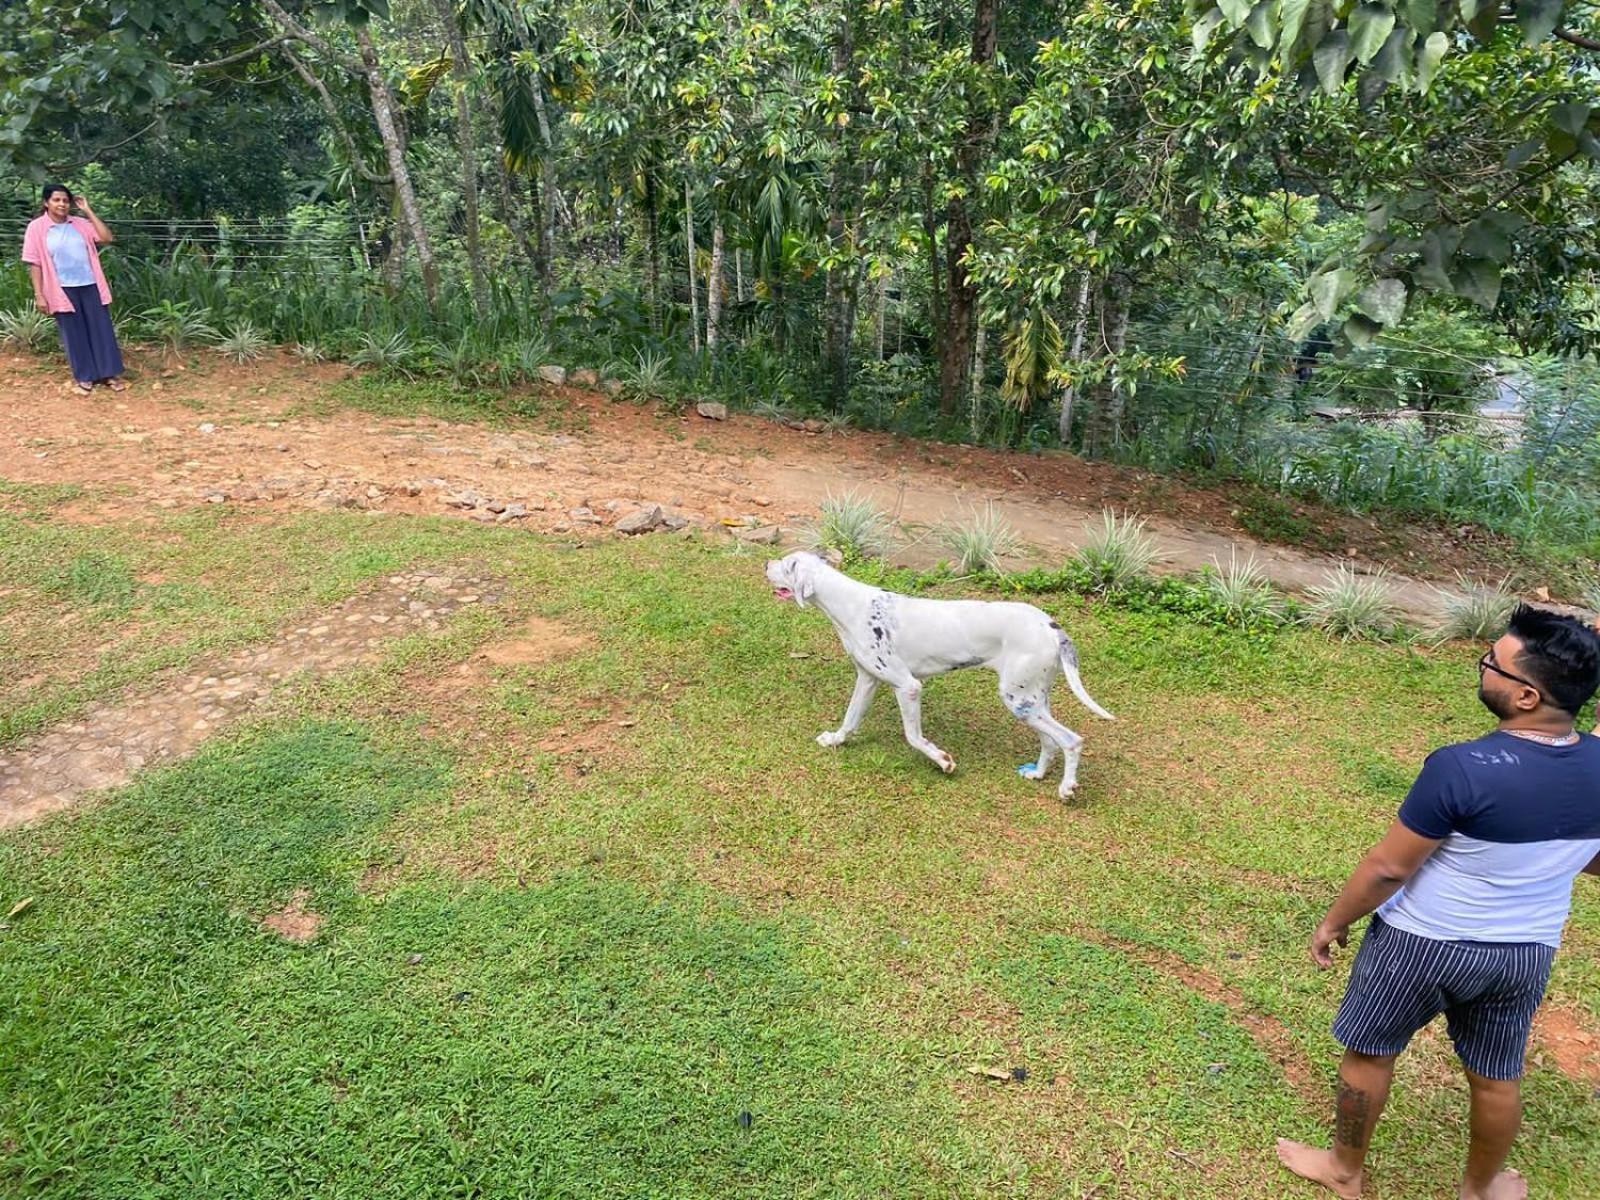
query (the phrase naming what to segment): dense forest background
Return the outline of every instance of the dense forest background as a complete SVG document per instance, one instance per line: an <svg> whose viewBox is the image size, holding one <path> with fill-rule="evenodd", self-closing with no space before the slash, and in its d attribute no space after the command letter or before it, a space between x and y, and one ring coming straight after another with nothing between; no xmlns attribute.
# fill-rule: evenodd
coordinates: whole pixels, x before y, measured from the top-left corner
<svg viewBox="0 0 1600 1200"><path fill-rule="evenodd" d="M1551 0L1229 0L1054 3L639 0L620 2L180 0L66 4L29 0L0 10L0 191L15 244L47 178L88 194L119 239L108 259L123 335L182 348L211 342L244 359L275 343L387 372L442 375L467 390L514 385L550 362L603 369L642 399L722 398L741 406L944 438L1039 448L1251 481L1286 494L1481 524L1581 564L1600 555L1600 373L1596 368L1600 25L1592 5ZM54 338L18 268L0 290L0 333L39 348Z"/></svg>

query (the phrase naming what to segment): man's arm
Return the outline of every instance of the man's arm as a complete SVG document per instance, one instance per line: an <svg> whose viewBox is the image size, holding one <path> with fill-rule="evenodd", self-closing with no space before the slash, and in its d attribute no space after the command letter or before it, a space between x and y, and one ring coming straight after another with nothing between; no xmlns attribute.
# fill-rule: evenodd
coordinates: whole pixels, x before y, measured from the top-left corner
<svg viewBox="0 0 1600 1200"><path fill-rule="evenodd" d="M1321 968L1333 965L1330 951L1332 944L1347 945L1350 924L1374 911L1403 887L1440 844L1440 839L1424 838L1396 820L1383 838L1360 862L1313 936L1311 950L1313 959Z"/></svg>

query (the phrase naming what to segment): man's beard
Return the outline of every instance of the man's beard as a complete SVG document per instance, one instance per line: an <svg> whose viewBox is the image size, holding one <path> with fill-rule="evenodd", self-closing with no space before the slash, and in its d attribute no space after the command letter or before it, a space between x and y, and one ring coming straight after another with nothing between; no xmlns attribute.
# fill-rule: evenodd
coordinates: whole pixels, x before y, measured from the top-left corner
<svg viewBox="0 0 1600 1200"><path fill-rule="evenodd" d="M1503 697L1498 698L1489 693L1481 683L1478 692L1478 697L1481 703L1494 715L1501 720L1505 720L1512 716L1514 711Z"/></svg>

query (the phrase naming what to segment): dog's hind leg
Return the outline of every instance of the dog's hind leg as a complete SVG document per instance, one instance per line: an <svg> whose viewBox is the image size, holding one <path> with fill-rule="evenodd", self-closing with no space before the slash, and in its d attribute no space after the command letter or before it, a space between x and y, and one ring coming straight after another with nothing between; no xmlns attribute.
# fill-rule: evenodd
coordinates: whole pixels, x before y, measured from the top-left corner
<svg viewBox="0 0 1600 1200"><path fill-rule="evenodd" d="M1056 741L1040 732L1039 737L1040 747L1037 760L1018 768L1018 774L1023 778L1035 781L1045 778L1053 762L1058 749Z"/></svg>
<svg viewBox="0 0 1600 1200"><path fill-rule="evenodd" d="M1041 749L1038 763L1020 770L1024 778L1043 779L1051 763L1055 749L1059 748L1064 758L1063 778L1058 793L1065 800L1076 787L1076 772L1083 742L1082 737L1066 727L1052 716L1049 706L1049 679L1020 685L1002 676L1000 688L1001 697L1009 710L1039 735Z"/></svg>
<svg viewBox="0 0 1600 1200"><path fill-rule="evenodd" d="M921 708L922 684L918 680L910 679L905 683L896 685L895 694L901 710L904 732L908 744L922 753L948 774L954 772L955 766L953 758L923 735L921 725Z"/></svg>
<svg viewBox="0 0 1600 1200"><path fill-rule="evenodd" d="M815 740L824 747L838 746L859 728L872 700L879 681L866 672L858 669L855 687L840 729L820 733Z"/></svg>
<svg viewBox="0 0 1600 1200"><path fill-rule="evenodd" d="M1041 739L1050 738L1061 748L1064 761L1063 774L1058 794L1063 799L1070 797L1077 785L1077 769L1084 739L1055 719L1046 705L1020 716L1032 728L1040 735Z"/></svg>

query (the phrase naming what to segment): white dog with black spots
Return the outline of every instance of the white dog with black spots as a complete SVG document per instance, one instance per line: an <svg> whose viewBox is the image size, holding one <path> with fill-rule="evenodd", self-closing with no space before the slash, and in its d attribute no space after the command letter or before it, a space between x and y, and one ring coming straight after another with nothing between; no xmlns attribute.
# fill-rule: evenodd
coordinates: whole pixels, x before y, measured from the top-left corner
<svg viewBox="0 0 1600 1200"><path fill-rule="evenodd" d="M793 600L801 607L815 605L832 623L857 670L855 688L840 728L817 735L817 742L826 748L840 745L859 728L880 682L892 688L899 704L906 741L947 773L956 768L951 756L923 735L921 716L923 680L958 669L981 666L998 673L1000 695L1009 711L1038 734L1040 745L1039 758L1018 771L1033 781L1045 777L1058 750L1065 761L1058 795L1065 800L1075 789L1083 738L1057 720L1050 711L1050 691L1057 677L1064 674L1076 698L1100 718L1115 719L1088 695L1079 676L1076 647L1056 621L1037 607L1023 603L925 599L889 592L852 580L815 553L800 551L767 563L766 574L779 600Z"/></svg>

